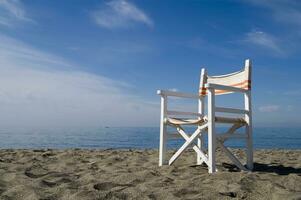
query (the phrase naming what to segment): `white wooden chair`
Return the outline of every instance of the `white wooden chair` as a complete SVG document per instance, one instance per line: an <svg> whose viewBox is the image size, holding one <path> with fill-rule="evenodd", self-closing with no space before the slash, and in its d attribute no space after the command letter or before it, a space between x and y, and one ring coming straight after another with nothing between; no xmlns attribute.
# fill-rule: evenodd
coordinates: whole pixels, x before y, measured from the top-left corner
<svg viewBox="0 0 301 200"><path fill-rule="evenodd" d="M216 158L215 156L217 144L240 170L252 170L253 166L252 122L251 95L251 61L247 59L243 70L230 74L218 76L208 76L206 70L202 68L200 79L200 86L199 95L183 93L171 91L158 90L157 94L161 95L161 111L159 157L159 166L166 164L171 165L190 145L197 154L197 164L205 163L208 167L208 172L212 173L216 172ZM198 99L198 112L192 112L172 111L167 109L167 98L170 96L184 98ZM244 94L244 99L245 109L217 107L215 104L215 96L218 95L228 94L230 93L240 93ZM247 158L246 167L238 160L224 144L225 141L231 138L246 139L246 152ZM167 132L167 126L171 126L177 128L177 134L184 138L185 142L167 162L166 158L167 144L168 139L173 138L178 135L172 134ZM216 123L225 123L231 125L228 131L222 134L216 134ZM239 117L233 118L216 116L216 113L230 113L243 115L243 117ZM187 134L182 127L186 125L196 125L195 133ZM208 151L206 152L204 144L204 134L208 132ZM204 112L206 95L208 100L208 112L206 116ZM195 117L194 119L180 118L175 118L176 115L181 116L186 115ZM244 127L245 133L241 134L234 132L241 127Z"/></svg>

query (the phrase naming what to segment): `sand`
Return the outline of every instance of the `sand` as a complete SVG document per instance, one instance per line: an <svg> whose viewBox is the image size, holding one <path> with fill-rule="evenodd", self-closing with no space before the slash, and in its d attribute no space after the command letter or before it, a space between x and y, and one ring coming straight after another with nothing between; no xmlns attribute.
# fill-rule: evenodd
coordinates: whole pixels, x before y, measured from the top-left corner
<svg viewBox="0 0 301 200"><path fill-rule="evenodd" d="M213 175L208 175L206 166L195 166L195 153L188 151L177 160L173 166L157 167L158 151L154 150L83 150L79 149L57 150L46 149L48 150L0 150L0 199L12 199L33 200L38 199L42 200L59 199L81 200L90 199L282 199L301 199L301 150L256 150L255 155L255 167L254 172L239 172L220 151L217 156L219 172ZM243 156L242 150L237 150L235 155Z"/></svg>

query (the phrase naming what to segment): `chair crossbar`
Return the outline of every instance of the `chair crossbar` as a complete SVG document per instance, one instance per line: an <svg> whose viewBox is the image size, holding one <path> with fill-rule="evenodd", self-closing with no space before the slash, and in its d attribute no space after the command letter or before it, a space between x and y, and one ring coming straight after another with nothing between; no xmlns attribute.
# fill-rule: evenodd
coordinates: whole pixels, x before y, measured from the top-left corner
<svg viewBox="0 0 301 200"><path fill-rule="evenodd" d="M239 138L239 137L246 138L246 135L240 135L238 134L234 135L235 131L245 125L241 124L233 124L228 130L227 132L223 134L218 136L220 139L220 140L224 142L226 140L233 137L234 139L234 137Z"/></svg>
<svg viewBox="0 0 301 200"><path fill-rule="evenodd" d="M234 131L242 127L243 126L245 125L243 124L233 124L226 133L226 134L230 134L235 132Z"/></svg>
<svg viewBox="0 0 301 200"><path fill-rule="evenodd" d="M244 120L240 118L226 117L222 117L216 116L215 118L215 122L217 123L232 124L245 124L245 121Z"/></svg>
<svg viewBox="0 0 301 200"><path fill-rule="evenodd" d="M238 168L242 170L247 171L247 167L246 169L237 158L224 146L223 142L221 142L221 141L217 139L217 142L218 144L225 153L230 159Z"/></svg>
<svg viewBox="0 0 301 200"><path fill-rule="evenodd" d="M215 111L218 112L228 113L241 114L249 114L249 111L241 109L229 108L219 107L215 107Z"/></svg>
<svg viewBox="0 0 301 200"><path fill-rule="evenodd" d="M186 141L179 149L171 158L169 161L169 165L170 165L185 151L189 146L201 133L202 129L205 129L208 125L209 124L205 124L197 128L195 132L191 135L191 137L186 138ZM185 135L184 133L182 136ZM185 140L185 137L184 138Z"/></svg>
<svg viewBox="0 0 301 200"><path fill-rule="evenodd" d="M203 162L205 162L208 166L208 156L200 149L195 145L194 144L193 148L196 153L198 153L198 156L199 154ZM189 137L182 128L181 126L177 126L177 129L178 131L185 140L188 140L189 138ZM206 131L207 127L202 130L202 131Z"/></svg>
<svg viewBox="0 0 301 200"><path fill-rule="evenodd" d="M191 112L177 111L167 110L167 114L170 115L188 115L201 117L203 115L199 114L201 113Z"/></svg>
<svg viewBox="0 0 301 200"><path fill-rule="evenodd" d="M182 138L181 134L180 136L178 132L167 132L167 135L168 139L177 139Z"/></svg>
<svg viewBox="0 0 301 200"><path fill-rule="evenodd" d="M228 139L232 138L235 139L246 139L247 137L247 135L243 134L234 133L232 134L223 134L216 137L218 138L224 142L225 141Z"/></svg>

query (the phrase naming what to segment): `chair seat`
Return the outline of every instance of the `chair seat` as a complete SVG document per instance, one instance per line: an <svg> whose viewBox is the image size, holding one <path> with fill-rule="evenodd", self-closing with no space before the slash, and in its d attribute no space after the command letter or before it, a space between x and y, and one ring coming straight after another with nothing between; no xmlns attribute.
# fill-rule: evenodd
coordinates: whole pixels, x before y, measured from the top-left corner
<svg viewBox="0 0 301 200"><path fill-rule="evenodd" d="M169 124L180 125L196 125L205 124L203 123L207 122L207 118L205 117L204 117L200 119L194 119L178 118L170 118L170 117L165 119L165 123Z"/></svg>
<svg viewBox="0 0 301 200"><path fill-rule="evenodd" d="M207 122L208 120L207 116L202 117L204 118L199 119L195 119L179 118L173 118L169 117L165 119L165 123L173 125L201 125ZM215 118L215 122L220 123L240 124L244 124L247 122L243 119L245 118L236 118L224 117L220 117L216 116Z"/></svg>

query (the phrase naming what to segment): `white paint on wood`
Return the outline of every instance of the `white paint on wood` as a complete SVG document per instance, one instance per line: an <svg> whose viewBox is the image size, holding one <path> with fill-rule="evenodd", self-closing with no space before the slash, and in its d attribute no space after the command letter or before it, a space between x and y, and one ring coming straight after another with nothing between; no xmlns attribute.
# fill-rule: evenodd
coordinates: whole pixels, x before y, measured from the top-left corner
<svg viewBox="0 0 301 200"><path fill-rule="evenodd" d="M208 88L212 88L216 90L222 90L236 92L245 93L249 90L242 89L237 87L222 85L210 83L206 84L207 89Z"/></svg>
<svg viewBox="0 0 301 200"><path fill-rule="evenodd" d="M179 111L167 110L167 115L187 115L196 116L200 117L201 115L199 113L195 112L189 112Z"/></svg>
<svg viewBox="0 0 301 200"><path fill-rule="evenodd" d="M252 116L251 99L251 93L247 93L246 95L245 93L245 108L248 109L250 114L249 115L245 115L245 120L247 124L246 127L246 133L248 138L247 141L247 146L246 150L247 156L247 163L248 169L252 170L253 168L253 144L252 127Z"/></svg>
<svg viewBox="0 0 301 200"><path fill-rule="evenodd" d="M165 163L166 157L165 159L166 154L167 132L167 128L165 123L164 122L167 115L166 111L167 109L167 97L164 95L162 95L161 98L161 111L160 128L160 136L159 153L159 167L167 163Z"/></svg>
<svg viewBox="0 0 301 200"><path fill-rule="evenodd" d="M200 157L202 162L205 162L208 166L208 156L204 153L202 149L195 145L194 144L193 148ZM178 131L186 141L187 140L190 138L180 126L178 126L177 129ZM201 137L204 132L206 131L207 127L206 126L204 127L205 128L199 127L199 129L201 132L199 137Z"/></svg>
<svg viewBox="0 0 301 200"><path fill-rule="evenodd" d="M250 90L244 95L245 103L245 109L249 111L249 112L248 116L246 113L245 118L246 123L247 121L246 129L246 133L248 137L247 144L246 152L247 154L247 166L249 170L252 170L253 168L253 145L252 126L252 111L251 94L251 90ZM245 70L248 71L249 80L253 79L252 78L252 63L250 59L247 59L245 62Z"/></svg>
<svg viewBox="0 0 301 200"><path fill-rule="evenodd" d="M198 99L199 97L199 95L195 94L184 93L172 91L162 90L158 90L157 93L158 95L171 96L177 97L188 98Z"/></svg>
<svg viewBox="0 0 301 200"><path fill-rule="evenodd" d="M187 115L196 116L201 120L205 115L204 110L205 106L204 97L199 95L176 92L172 91L158 90L157 94L161 95L161 110L160 133L159 162L160 166L167 163L165 158L166 150L166 145L167 139L172 139L181 137L185 139L185 143L181 147L171 158L168 164L172 164L190 145L197 154L197 164L200 164L204 162L208 165L208 170L210 174L216 172L216 162L215 158L216 142L236 166L243 170L247 170L236 157L224 146L223 142L228 139L232 138L241 139L246 139L247 141L246 149L247 155L247 167L250 171L253 167L253 152L252 129L252 115L251 92L250 90L243 89L235 87L217 84L214 83L206 84L208 76L205 69L202 69L200 85L200 88L207 87L208 95L208 110L207 123L201 125L197 125L197 130L191 135L185 133L184 129L179 125L167 124L176 127L179 134L167 133L166 126L168 126L164 122L168 115ZM243 109L216 107L215 104L215 90L225 90L233 92L244 92L245 108ZM167 110L167 97L169 96L187 98L198 99L198 112L175 111ZM215 126L216 123L232 123L233 125L227 132L221 135L216 133ZM239 114L244 114L244 121L239 118L219 117L215 116L215 112ZM251 60L245 60L245 71L239 71L245 74L249 74L246 80L251 80ZM204 140L203 136L208 129L208 156L205 152L204 147ZM241 134L234 132L243 126L246 126L246 134ZM220 78L227 77L237 74L238 73L234 73L223 76L219 76ZM197 139L197 146L193 143Z"/></svg>
<svg viewBox="0 0 301 200"><path fill-rule="evenodd" d="M223 143L218 140L217 141L218 143L221 148L235 165L240 169L246 171L247 171L247 170L235 156L223 145Z"/></svg>
<svg viewBox="0 0 301 200"><path fill-rule="evenodd" d="M198 107L198 111L199 115L200 115L198 119L202 119L200 118L203 117L205 113L204 111L205 105L205 100L204 96L200 95L199 94ZM207 73L205 68L202 68L201 72L200 79L199 89L203 87L205 83L206 79ZM203 151L205 150L204 139L204 134L201 134L197 140L197 145L200 150ZM197 165L201 165L204 161L201 154L199 153L197 153Z"/></svg>
<svg viewBox="0 0 301 200"><path fill-rule="evenodd" d="M215 126L215 93L214 89L210 88L208 90L208 147L209 167L208 171L209 173L213 173L216 172L215 154L216 149L216 145Z"/></svg>
<svg viewBox="0 0 301 200"><path fill-rule="evenodd" d="M173 155L169 161L169 165L170 165L181 155L194 140L198 137L201 132L201 129L203 129L207 127L207 124L203 125L202 124L201 128L199 128L190 136L192 137L187 138L186 142L181 146L177 152Z"/></svg>

